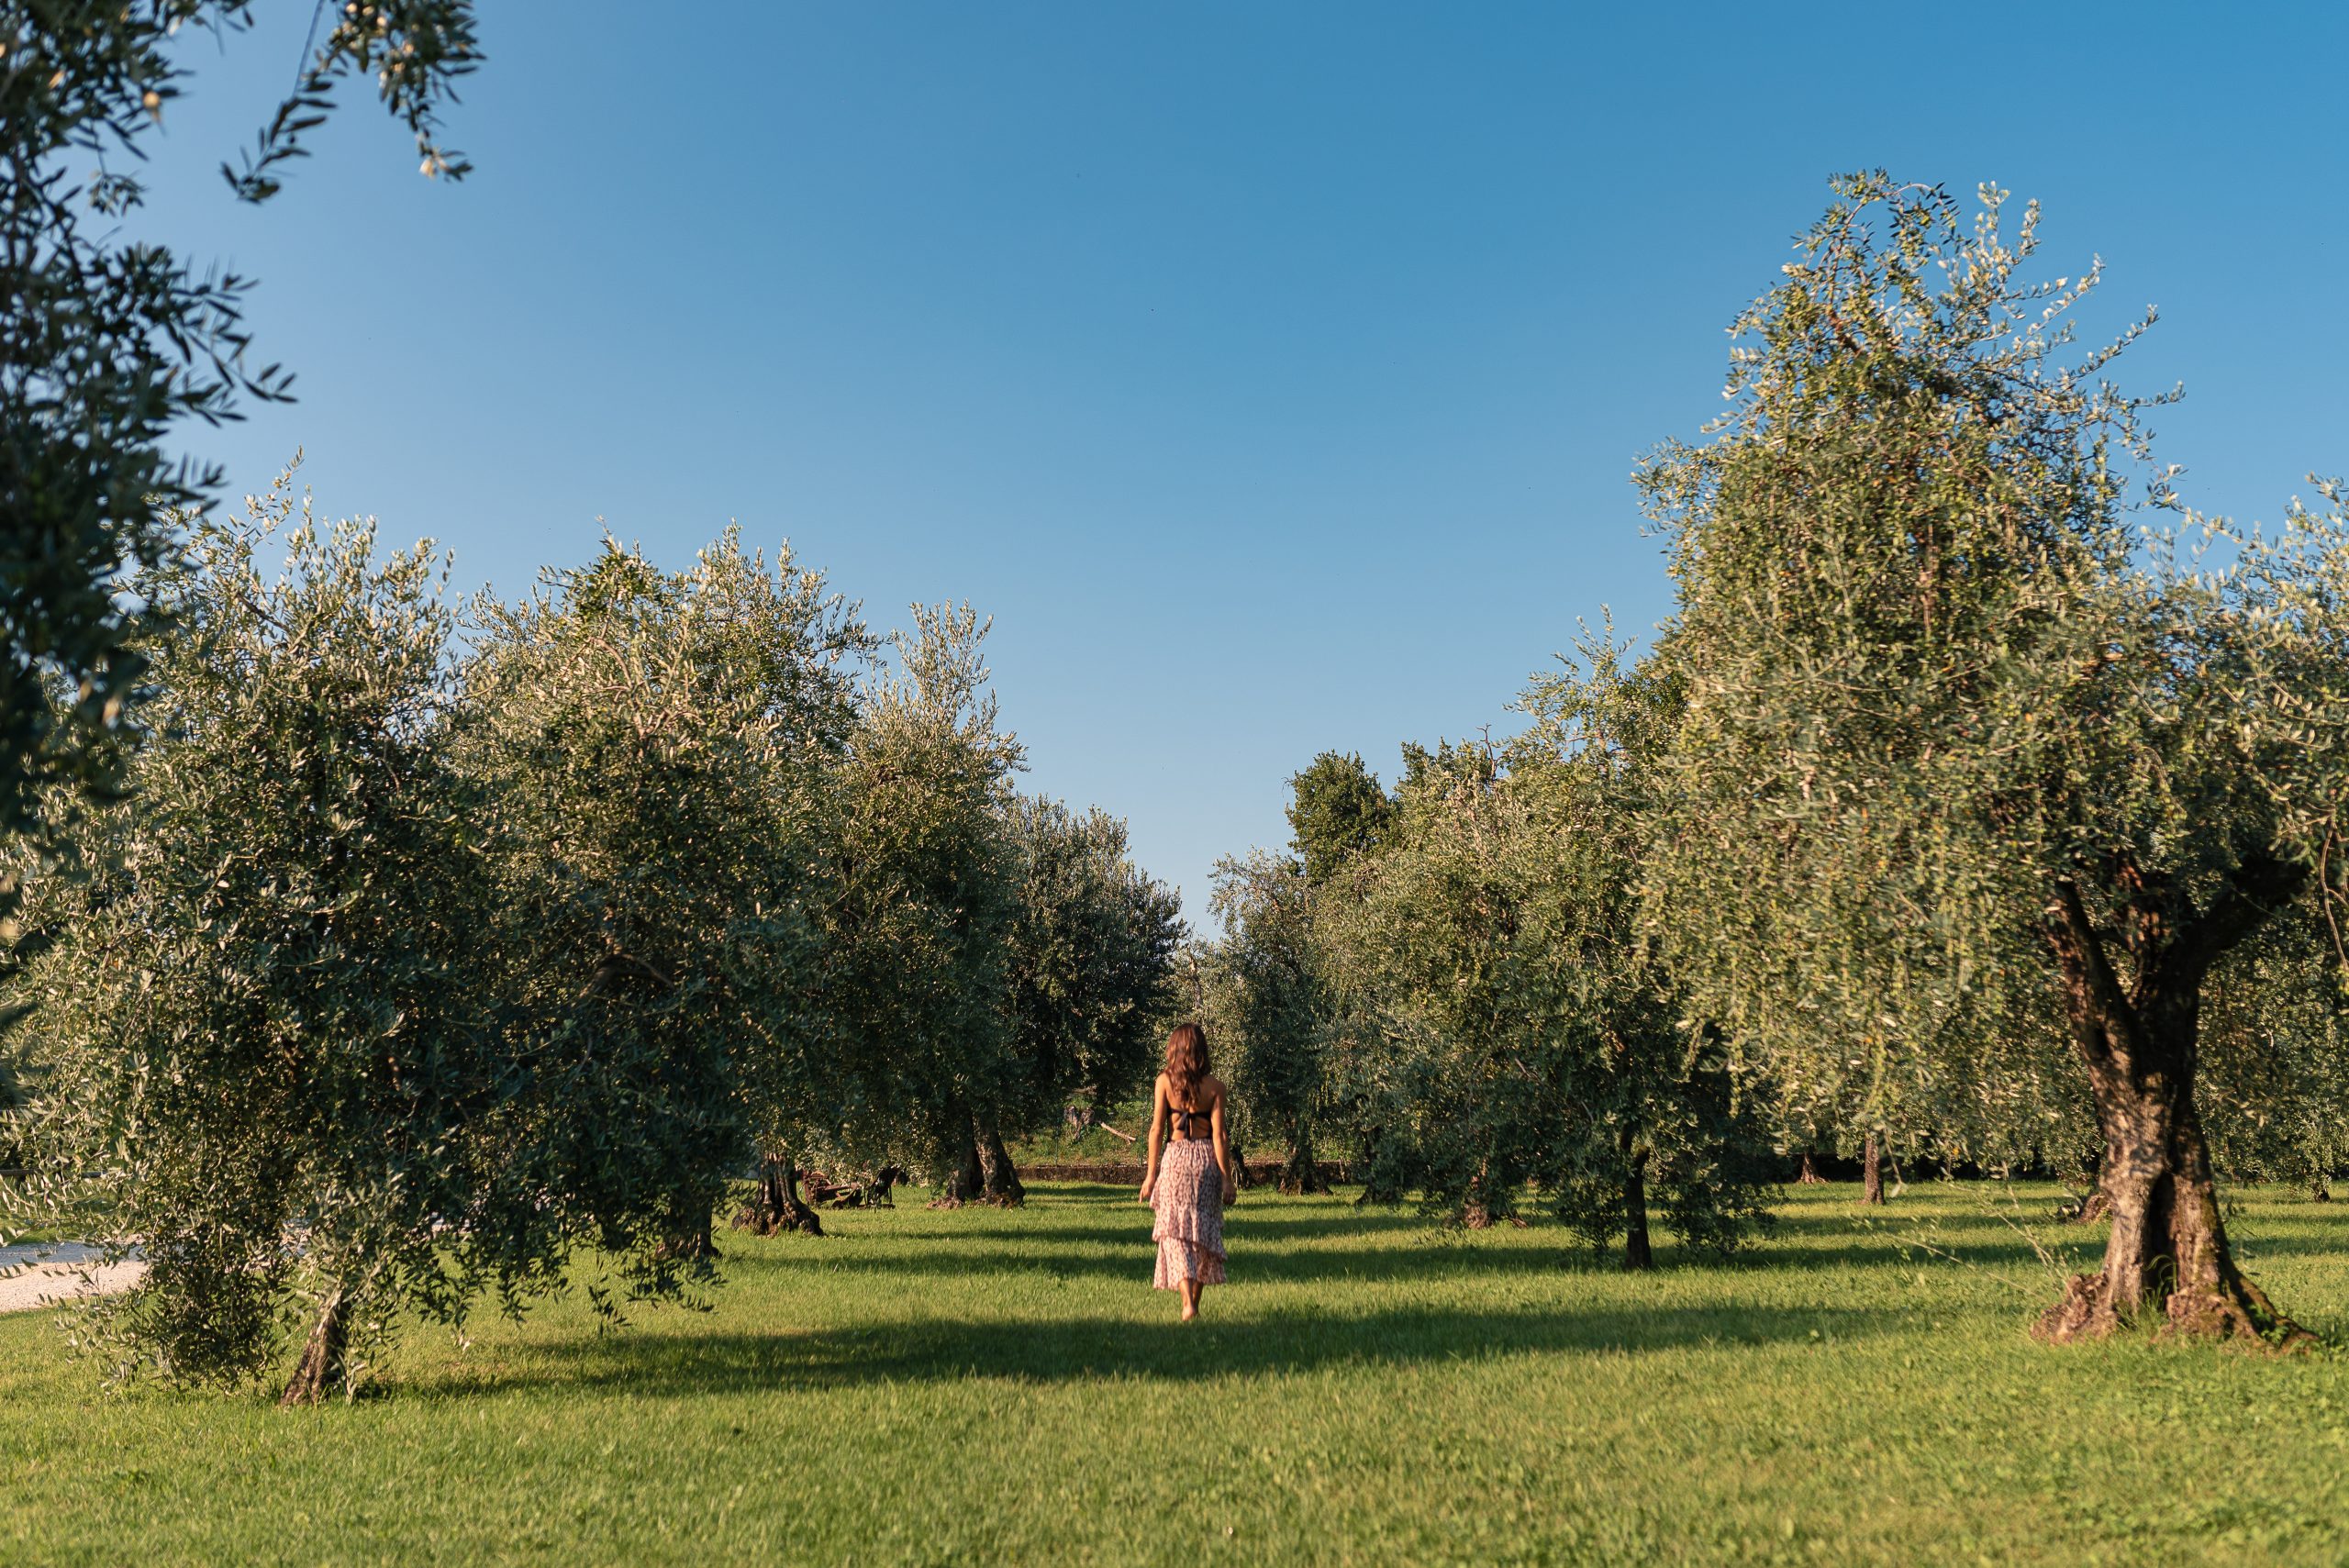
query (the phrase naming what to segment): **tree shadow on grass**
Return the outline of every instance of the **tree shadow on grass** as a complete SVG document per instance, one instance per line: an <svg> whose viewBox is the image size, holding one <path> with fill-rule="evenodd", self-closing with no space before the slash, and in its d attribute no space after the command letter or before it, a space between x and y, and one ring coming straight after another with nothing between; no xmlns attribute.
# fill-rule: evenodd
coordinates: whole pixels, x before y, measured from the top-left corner
<svg viewBox="0 0 2349 1568"><path fill-rule="evenodd" d="M796 1334L616 1334L546 1348L544 1368L455 1376L441 1387L455 1396L497 1392L525 1385L593 1388L650 1397L829 1389L880 1384L1001 1377L1037 1385L1119 1378L1161 1380L1197 1392L1207 1379L1308 1372L1350 1365L1394 1366L1529 1353L1641 1354L1697 1346L1826 1345L1877 1336L1900 1326L1900 1313L1837 1307L1800 1309L1660 1307L1653 1310L1522 1311L1403 1310L1362 1314L1280 1314L1218 1318L1209 1310L1197 1324L1097 1317L1042 1321L925 1319Z"/></svg>
<svg viewBox="0 0 2349 1568"><path fill-rule="evenodd" d="M1620 1262L1620 1243L1599 1251L1554 1221L1536 1219L1531 1233L1503 1230L1482 1233L1448 1229L1409 1210L1327 1212L1228 1211L1226 1235L1234 1266L1251 1279L1286 1282L1538 1274L1616 1270ZM1726 1258L1690 1254L1665 1231L1657 1235L1657 1256L1664 1269L1783 1270L1914 1269L1922 1242L1935 1257L1988 1270L2030 1273L2040 1267L2032 1242L1993 1216L1879 1213L1865 1227L1857 1217L1800 1212L1784 1216L1773 1232ZM924 1229L919 1240L946 1240L967 1246L828 1251L829 1240L789 1238L786 1250L741 1261L788 1269L806 1262L879 1273L961 1278L994 1272L1041 1272L1060 1276L1129 1276L1150 1268L1149 1217L1138 1211L1119 1220L1073 1224L1060 1218L1031 1224L993 1214L982 1224ZM2103 1234L2077 1229L2042 1239L2042 1244L2068 1243L2076 1260L2100 1253Z"/></svg>
<svg viewBox="0 0 2349 1568"><path fill-rule="evenodd" d="M2035 1195L2011 1205L1999 1195L1961 1207L1931 1192L1932 1206L1792 1203L1779 1209L1776 1229L1727 1259L1690 1259L1659 1234L1659 1258L1668 1267L1685 1263L1736 1270L1914 1270L1921 1257L2027 1279L2050 1273L2040 1250L2085 1273L2100 1266L2107 1228L2066 1222ZM1619 1253L1597 1255L1553 1220L1533 1216L1534 1243L1493 1246L1475 1234L1447 1229L1411 1205L1359 1207L1343 1195L1240 1204L1226 1213L1233 1256L1267 1279L1389 1278L1422 1273L1514 1273L1612 1267ZM979 1266L1077 1274L1126 1274L1138 1250L1147 1268L1149 1218L1126 1186L1056 1183L1041 1190L1033 1215L988 1209L937 1216L922 1234L988 1244L972 1258L864 1254L851 1266L922 1275L953 1275ZM2327 1207L2310 1204L2283 1211L2228 1216L2233 1240L2247 1263L2339 1253L2343 1246L2329 1223L2337 1213L2349 1221L2349 1204ZM1361 1249L1311 1243L1351 1239L1370 1243ZM1267 1252L1292 1243L1308 1243L1290 1253ZM1103 1218L1070 1223L1079 1214Z"/></svg>
<svg viewBox="0 0 2349 1568"><path fill-rule="evenodd" d="M999 1221L968 1228L924 1229L918 1240L970 1245L966 1255L993 1258L1006 1247L1075 1251L1090 1248L1150 1247L1152 1218L1146 1211L1138 1211L1116 1220L1079 1225L1057 1221L1026 1227ZM1414 1217L1383 1217L1367 1222L1341 1220L1300 1220L1228 1210L1225 1217L1226 1236L1266 1246L1286 1246L1324 1240L1365 1240L1442 1235L1442 1228Z"/></svg>
<svg viewBox="0 0 2349 1568"><path fill-rule="evenodd" d="M1086 1201L1048 1202L1035 1207L1038 1212L966 1209L939 1216L924 1228L926 1233L1012 1241L1118 1242L1138 1230L1147 1236L1149 1212L1127 1188L1098 1188L1085 1195ZM1311 1200L1308 1208L1290 1199L1276 1207L1245 1198L1226 1210L1227 1223L1286 1240L1326 1236L1353 1236L1438 1229L1436 1222L1408 1207L1354 1207L1347 1199ZM1095 1224L1068 1224L1059 1217L1071 1212L1120 1215L1123 1222L1105 1218Z"/></svg>
<svg viewBox="0 0 2349 1568"><path fill-rule="evenodd" d="M1986 1267L2030 1270L2042 1267L2042 1251L2090 1272L2100 1266L2110 1231L2103 1220L2082 1224L2025 1207L2019 1211L1933 1209L1905 1211L1898 1204L1852 1214L1814 1213L1782 1218L1776 1239L1756 1249L1752 1261L1798 1268L1911 1266L1920 1251ZM2231 1243L2242 1258L2339 1253L2343 1244L2300 1215L2237 1214L2227 1216Z"/></svg>
<svg viewBox="0 0 2349 1568"><path fill-rule="evenodd" d="M1472 1245L1342 1248L1324 1245L1298 1249L1251 1244L1249 1237L1226 1232L1233 1277L1256 1282L1290 1284L1457 1278L1466 1275L1552 1275L1580 1266L1589 1254L1559 1247L1477 1248ZM961 1255L932 1251L822 1259L813 1251L729 1259L727 1267L749 1270L774 1267L785 1273L801 1264L841 1268L861 1273L963 1281L982 1286L990 1275L1040 1273L1063 1278L1099 1277L1148 1281L1154 1253L1145 1230L1085 1248L993 1245Z"/></svg>

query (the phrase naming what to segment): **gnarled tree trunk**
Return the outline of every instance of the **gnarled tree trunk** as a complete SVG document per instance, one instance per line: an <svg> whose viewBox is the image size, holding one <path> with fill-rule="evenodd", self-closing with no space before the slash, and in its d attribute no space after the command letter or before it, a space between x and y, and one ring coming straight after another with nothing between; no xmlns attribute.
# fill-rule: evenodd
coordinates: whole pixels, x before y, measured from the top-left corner
<svg viewBox="0 0 2349 1568"><path fill-rule="evenodd" d="M711 1211L704 1208L697 1224L689 1218L679 1222L655 1251L655 1255L664 1261L684 1262L697 1268L705 1268L721 1256L714 1242Z"/></svg>
<svg viewBox="0 0 2349 1568"><path fill-rule="evenodd" d="M1863 1204L1879 1205L1886 1202L1881 1168L1881 1145L1877 1135L1871 1131L1865 1140L1863 1160Z"/></svg>
<svg viewBox="0 0 2349 1568"><path fill-rule="evenodd" d="M1493 1222L1493 1215L1487 1195L1486 1184L1487 1162L1480 1162L1477 1172L1469 1183L1460 1206L1460 1220L1468 1229L1488 1229Z"/></svg>
<svg viewBox="0 0 2349 1568"><path fill-rule="evenodd" d="M1398 1205L1404 1200L1405 1191L1394 1170L1379 1159L1383 1132L1379 1129L1365 1129L1362 1135L1360 1161L1354 1171L1362 1184L1362 1190L1354 1201L1357 1207L1375 1205Z"/></svg>
<svg viewBox="0 0 2349 1568"><path fill-rule="evenodd" d="M2222 942L2177 931L2181 921L2145 939L2127 988L2111 970L2075 890L2067 889L2066 923L2053 935L2075 1044L2087 1070L2106 1145L2099 1189L2109 1204L2110 1225L2103 1267L2097 1274L2073 1276L2064 1300L2045 1314L2034 1331L2054 1342L2107 1335L2150 1311L2162 1313L2167 1333L2291 1344L2310 1339L2240 1272L2231 1255L2195 1099L2200 980Z"/></svg>
<svg viewBox="0 0 2349 1568"><path fill-rule="evenodd" d="M1277 1182L1278 1191L1287 1195L1330 1193L1331 1187L1319 1174L1312 1151L1309 1124L1305 1117L1295 1116L1284 1119L1284 1128L1288 1146L1286 1156Z"/></svg>
<svg viewBox="0 0 2349 1568"><path fill-rule="evenodd" d="M972 1118L966 1113L949 1118L946 1150L951 1162L940 1176L937 1194L927 1207L933 1208L952 1208L980 1200L985 1192L985 1173L981 1164Z"/></svg>
<svg viewBox="0 0 2349 1568"><path fill-rule="evenodd" d="M1796 1184L1821 1184L1825 1179L1815 1170L1813 1151L1807 1149L1801 1151L1799 1171L1796 1178Z"/></svg>
<svg viewBox="0 0 2349 1568"><path fill-rule="evenodd" d="M348 1376L348 1301L344 1290L338 1285L325 1297L296 1368L280 1397L281 1407L316 1404L334 1391L345 1386Z"/></svg>
<svg viewBox="0 0 2349 1568"><path fill-rule="evenodd" d="M2102 1187L2103 1156L2099 1154L2088 1158L2082 1174L2087 1190L2068 1218L2076 1223L2089 1223L2106 1218L2110 1207Z"/></svg>
<svg viewBox="0 0 2349 1568"><path fill-rule="evenodd" d="M1025 1190L993 1116L976 1118L976 1147L982 1171L982 1191L986 1201L1004 1207L1016 1207L1024 1201Z"/></svg>
<svg viewBox="0 0 2349 1568"><path fill-rule="evenodd" d="M818 1236L824 1233L818 1213L801 1198L796 1165L788 1153L770 1151L763 1155L759 1188L752 1203L735 1216L731 1224L763 1237L792 1231Z"/></svg>
<svg viewBox="0 0 2349 1568"><path fill-rule="evenodd" d="M1645 1175L1648 1155L1645 1150L1637 1147L1631 1130L1628 1127L1618 1135L1624 1163L1623 1195L1625 1235L1624 1268L1631 1272L1644 1272L1654 1268L1649 1229Z"/></svg>

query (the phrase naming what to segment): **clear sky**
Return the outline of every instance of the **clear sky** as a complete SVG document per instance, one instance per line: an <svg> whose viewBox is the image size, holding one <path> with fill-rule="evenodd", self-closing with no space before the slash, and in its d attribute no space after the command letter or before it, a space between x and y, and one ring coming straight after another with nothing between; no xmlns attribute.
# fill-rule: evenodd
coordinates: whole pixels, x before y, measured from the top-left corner
<svg viewBox="0 0 2349 1568"><path fill-rule="evenodd" d="M1199 923L1216 856L1285 840L1284 781L1324 748L1357 751L1391 779L1398 743L1507 728L1510 697L1606 604L1635 632L1666 613L1666 584L1625 479L1642 450L1716 411L1729 322L1823 205L1828 173L1867 165L1965 190L1987 178L2044 202L2051 271L2107 258L2111 317L2157 303L2165 324L2122 367L2136 387L2188 386L2158 426L2198 504L2271 517L2310 470L2349 471L2349 137L2339 98L2349 6L1822 5L941 4L482 0L487 54L450 129L478 172L455 187L420 179L402 134L360 93L270 207L238 207L213 170L254 132L292 75L309 7L290 4L214 55L170 118L146 228L262 279L250 313L262 355L296 367L301 402L191 440L254 490L300 445L320 506L453 549L459 581L520 590L541 564L584 561L606 527L674 564L735 519L753 543L785 539L885 626L912 600L967 599L996 618L992 655L1005 716L1030 747L1030 787L1127 816L1143 863L1181 885Z"/></svg>

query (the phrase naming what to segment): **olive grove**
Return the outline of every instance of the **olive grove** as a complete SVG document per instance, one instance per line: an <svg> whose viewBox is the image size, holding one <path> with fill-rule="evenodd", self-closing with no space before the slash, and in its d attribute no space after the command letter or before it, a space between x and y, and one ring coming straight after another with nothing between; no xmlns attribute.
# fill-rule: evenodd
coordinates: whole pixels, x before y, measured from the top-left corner
<svg viewBox="0 0 2349 1568"><path fill-rule="evenodd" d="M534 1166L549 1121L529 1042L507 1020L492 822L448 743L446 647L454 618L423 550L378 557L368 527L315 525L283 484L243 519L195 520L179 563L147 573L141 592L171 610L174 630L149 651L161 684L130 779L132 797L80 821L90 877L29 876L12 1043L42 1069L20 1129L34 1210L106 1213L115 1256L138 1247L149 1267L141 1288L91 1310L83 1341L126 1372L150 1368L174 1381L238 1381L265 1368L288 1318L306 1338L290 1400L353 1381L399 1311L455 1319L484 1289L513 1301L551 1284L576 1232ZM261 557L281 542L287 564L272 575Z"/></svg>
<svg viewBox="0 0 2349 1568"><path fill-rule="evenodd" d="M2292 1346L2308 1336L2235 1261L2221 1182L2284 1182L2324 1200L2349 1149L2349 938L2340 836L2349 780L2349 520L2335 485L2263 532L2191 511L2111 368L2146 323L2087 350L2071 335L2102 273L2033 280L2037 218L1874 174L1847 177L1775 285L1737 319L1725 414L1639 470L1676 601L1644 649L1604 628L1520 693L1506 739L1406 747L1391 790L1353 753L1325 751L1288 780L1289 843L1217 862L1213 935L1194 940L1115 817L1020 792L1027 753L997 707L983 619L966 606L921 607L888 635L787 550L770 560L729 533L674 570L616 540L516 600L454 598L430 546L383 550L372 524L318 522L288 477L229 518L146 473L156 530L108 535L121 571L90 653L18 652L36 715L0 711L0 1224L83 1228L145 1277L72 1316L75 1343L120 1376L229 1385L277 1377L288 1404L357 1390L401 1329L581 1291L607 1320L722 1284L721 1216L753 1232L822 1234L822 1201L880 1202L911 1178L941 1207L1021 1203L1020 1145L1144 1092L1170 1018L1201 1019L1230 1085L1232 1141L1275 1154L1284 1192L1326 1192L1336 1155L1362 1195L1469 1228L1548 1219L1629 1269L1741 1249L1769 1230L1775 1184L1827 1153L1861 1162L1865 1203L1919 1165L2076 1182L2106 1251L2037 1321L2054 1341L2155 1321L2175 1334Z"/></svg>

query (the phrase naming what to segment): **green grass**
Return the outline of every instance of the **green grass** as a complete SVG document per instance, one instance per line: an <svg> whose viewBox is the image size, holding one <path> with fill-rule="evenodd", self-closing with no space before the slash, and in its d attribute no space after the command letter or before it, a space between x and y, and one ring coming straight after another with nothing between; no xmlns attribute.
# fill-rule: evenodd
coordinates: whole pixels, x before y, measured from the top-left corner
<svg viewBox="0 0 2349 1568"><path fill-rule="evenodd" d="M1792 1191L1778 1237L1739 1263L1629 1277L1575 1258L1553 1226L1458 1235L1335 1199L1247 1198L1230 1222L1232 1277L1189 1329L1148 1283L1146 1218L1127 1192L1043 1187L1025 1210L827 1214L830 1239L726 1240L728 1283L711 1313L651 1312L625 1334L598 1336L578 1305L477 1328L470 1348L420 1332L396 1355L386 1396L287 1414L255 1396L101 1395L88 1368L66 1361L48 1314L0 1318L0 1562L2341 1562L2349 1548L2349 1358L2266 1358L2136 1341L2058 1351L2030 1343L2023 1327L2055 1289L1988 1185L1914 1189L1865 1230L1849 1185ZM2332 1337L2349 1331L2349 1203L2324 1208L2280 1193L2252 1197L2235 1221L2254 1268L2286 1307ZM2047 1240L2091 1241L2044 1220L2054 1191L2031 1189L2015 1210ZM1903 1251L1909 1230L1963 1262Z"/></svg>

